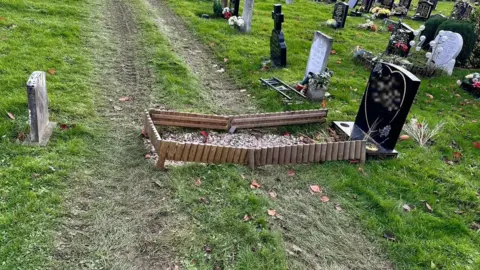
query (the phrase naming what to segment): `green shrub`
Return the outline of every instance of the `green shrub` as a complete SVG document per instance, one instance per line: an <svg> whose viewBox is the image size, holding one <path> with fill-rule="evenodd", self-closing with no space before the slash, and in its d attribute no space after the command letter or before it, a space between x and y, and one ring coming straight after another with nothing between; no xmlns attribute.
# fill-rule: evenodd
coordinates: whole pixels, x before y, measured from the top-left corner
<svg viewBox="0 0 480 270"><path fill-rule="evenodd" d="M474 47L473 51L470 57L469 65L474 68L480 68L480 12L477 12L475 16L475 29L477 38L476 43Z"/></svg>
<svg viewBox="0 0 480 270"><path fill-rule="evenodd" d="M476 39L474 24L470 22L464 21L451 20L447 20L440 25L437 30L437 34L441 30L450 31L458 33L462 36L463 40L463 46L462 50L456 59L460 66L464 66L466 65L473 50L475 45Z"/></svg>
<svg viewBox="0 0 480 270"><path fill-rule="evenodd" d="M425 29L422 32L422 36L423 34L426 38L426 39L423 45L423 49L429 49L430 47L428 43L434 39L437 32L438 27L444 22L448 19L445 17L439 16L435 16L426 21L425 25Z"/></svg>
<svg viewBox="0 0 480 270"><path fill-rule="evenodd" d="M217 17L222 17L223 7L221 3L220 4L220 0L214 0L213 3L213 8L214 16Z"/></svg>

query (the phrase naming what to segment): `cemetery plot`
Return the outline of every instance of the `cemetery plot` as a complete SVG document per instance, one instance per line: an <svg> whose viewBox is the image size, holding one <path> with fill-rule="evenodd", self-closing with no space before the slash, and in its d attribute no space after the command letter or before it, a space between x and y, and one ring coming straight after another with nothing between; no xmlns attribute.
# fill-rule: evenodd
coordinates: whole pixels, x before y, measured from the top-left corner
<svg viewBox="0 0 480 270"><path fill-rule="evenodd" d="M175 112L150 109L144 113L144 129L150 140L158 156L157 168L164 169L166 160L219 164L224 163L244 164L252 168L265 165L284 164L317 163L326 161L349 160L358 160L362 163L365 162L366 150L366 141L362 140L339 142L332 141L321 143L316 143L312 140L300 142L294 138L287 140L270 135L269 139L262 144L253 146L244 143L239 147L230 141L226 141L224 136L215 133L217 144L203 143L196 141L190 136L190 141L170 140L166 138L179 138L168 135L163 139L155 125L170 127L206 128L225 132L228 130L233 131L243 129L260 128L325 122L328 110L295 111L289 112L232 116L207 115ZM278 141L281 145L272 145L272 140ZM241 134L243 140L252 140Z"/></svg>

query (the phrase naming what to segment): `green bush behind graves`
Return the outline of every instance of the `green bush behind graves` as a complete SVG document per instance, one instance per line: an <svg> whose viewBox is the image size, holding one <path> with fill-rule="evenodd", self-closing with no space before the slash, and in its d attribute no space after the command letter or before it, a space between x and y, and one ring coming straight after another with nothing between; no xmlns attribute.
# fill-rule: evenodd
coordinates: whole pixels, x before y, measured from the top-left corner
<svg viewBox="0 0 480 270"><path fill-rule="evenodd" d="M463 45L462 50L456 59L457 63L461 66L466 65L474 48L476 40L475 30L474 26L471 22L454 20L447 20L440 25L437 30L437 33L442 30L455 32L461 35L463 39Z"/></svg>
<svg viewBox="0 0 480 270"><path fill-rule="evenodd" d="M430 41L434 40L436 34L439 26L444 22L448 20L446 17L433 17L426 21L424 31L422 31L422 35L426 37L425 41L423 45L423 49L427 49L430 48L429 43Z"/></svg>

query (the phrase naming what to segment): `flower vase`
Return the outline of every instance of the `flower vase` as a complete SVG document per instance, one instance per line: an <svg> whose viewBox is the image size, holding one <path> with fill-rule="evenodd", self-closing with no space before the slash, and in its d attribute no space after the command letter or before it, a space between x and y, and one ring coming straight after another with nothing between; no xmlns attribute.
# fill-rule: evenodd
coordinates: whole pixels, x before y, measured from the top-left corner
<svg viewBox="0 0 480 270"><path fill-rule="evenodd" d="M316 101L322 101L324 98L327 91L327 88L323 87L311 87L309 84L309 86L305 94L305 95L309 100Z"/></svg>

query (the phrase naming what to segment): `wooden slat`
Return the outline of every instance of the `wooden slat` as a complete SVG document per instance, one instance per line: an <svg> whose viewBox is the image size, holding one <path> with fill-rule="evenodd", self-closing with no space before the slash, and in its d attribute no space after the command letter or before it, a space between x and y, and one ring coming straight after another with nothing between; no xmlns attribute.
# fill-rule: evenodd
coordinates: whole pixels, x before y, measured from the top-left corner
<svg viewBox="0 0 480 270"><path fill-rule="evenodd" d="M321 160L321 152L322 152L321 150L322 144L315 144L315 149L314 162L319 163Z"/></svg>
<svg viewBox="0 0 480 270"><path fill-rule="evenodd" d="M155 125L172 126L184 127L197 128L213 129L222 130L226 130L227 126L214 125L208 124L209 125L203 124L196 124L180 122L174 122L162 120L154 120L153 122Z"/></svg>
<svg viewBox="0 0 480 270"><path fill-rule="evenodd" d="M260 127L272 127L276 126L293 125L301 124L314 123L322 123L326 122L326 121L325 117L324 119L313 119L301 120L293 121L295 120L286 121L282 121L264 122L260 123L242 124L232 124L232 125L237 127L237 129L255 128ZM210 128L213 129L215 128Z"/></svg>
<svg viewBox="0 0 480 270"><path fill-rule="evenodd" d="M176 150L177 144L176 142L170 142L169 145L167 152L167 160L172 160L174 159Z"/></svg>
<svg viewBox="0 0 480 270"><path fill-rule="evenodd" d="M223 154L223 151L225 151L225 147L223 146L218 146L215 154L214 163L216 164L220 164L221 162L221 158Z"/></svg>
<svg viewBox="0 0 480 270"><path fill-rule="evenodd" d="M161 142L159 148L157 155L158 153L158 158L157 162L156 167L160 169L164 169L165 168L164 164L165 164L166 157L168 145L169 144L165 142Z"/></svg>
<svg viewBox="0 0 480 270"><path fill-rule="evenodd" d="M291 146L286 146L285 153L284 163L282 164L291 164L291 158L293 146L289 145Z"/></svg>
<svg viewBox="0 0 480 270"><path fill-rule="evenodd" d="M229 148L226 161L224 162L229 163L233 163L234 157L234 153L236 148L232 147L229 147Z"/></svg>
<svg viewBox="0 0 480 270"><path fill-rule="evenodd" d="M255 149L248 149L248 164L251 169L255 169Z"/></svg>
<svg viewBox="0 0 480 270"><path fill-rule="evenodd" d="M304 113L296 113L294 112L286 114L276 114L278 113L270 114L262 114L252 115L244 117L237 117L233 116L232 123L241 124L247 122L273 121L295 120L300 119L315 118L319 118L326 117L328 112L326 111L309 111Z"/></svg>
<svg viewBox="0 0 480 270"><path fill-rule="evenodd" d="M183 152L185 147L185 143L178 143L174 158L173 160L178 161L180 161L183 154Z"/></svg>
<svg viewBox="0 0 480 270"><path fill-rule="evenodd" d="M273 147L268 147L267 150L267 157L266 164L271 164L269 165L273 164Z"/></svg>
<svg viewBox="0 0 480 270"><path fill-rule="evenodd" d="M338 160L338 152L339 146L338 142L334 142L333 144L332 155L331 160L336 161Z"/></svg>
<svg viewBox="0 0 480 270"><path fill-rule="evenodd" d="M333 144L329 142L328 144L327 142L326 153L326 161L331 161L332 159L332 154Z"/></svg>
<svg viewBox="0 0 480 270"><path fill-rule="evenodd" d="M193 143L191 146L190 151L188 156L187 161L192 162L195 160L196 150L197 152L198 147L198 143Z"/></svg>
<svg viewBox="0 0 480 270"><path fill-rule="evenodd" d="M366 162L366 143L367 143L366 141L362 141L361 146L361 152L360 163L363 164Z"/></svg>
<svg viewBox="0 0 480 270"><path fill-rule="evenodd" d="M344 160L344 150L345 142L339 142L338 155L338 160Z"/></svg>
<svg viewBox="0 0 480 270"><path fill-rule="evenodd" d="M192 144L190 143L186 143L184 147L184 149L180 160L183 161L188 161L188 158L190 154Z"/></svg>
<svg viewBox="0 0 480 270"><path fill-rule="evenodd" d="M327 161L326 160L327 148L327 143L322 143L321 146L321 157L320 161L323 162Z"/></svg>
<svg viewBox="0 0 480 270"><path fill-rule="evenodd" d="M207 144L203 146L205 147L204 148L203 152L200 163L208 163L208 160L209 156L212 146L208 144Z"/></svg>
<svg viewBox="0 0 480 270"><path fill-rule="evenodd" d="M222 153L220 163L226 163L227 161L228 155L230 151L230 148L232 147L224 147Z"/></svg>
<svg viewBox="0 0 480 270"><path fill-rule="evenodd" d="M299 164L303 163L303 149L304 149L303 145L298 145L297 150L297 158L296 163Z"/></svg>
<svg viewBox="0 0 480 270"><path fill-rule="evenodd" d="M266 165L267 157L267 149L266 147L262 147L261 150L261 157L260 162L261 166L262 166Z"/></svg>
<svg viewBox="0 0 480 270"><path fill-rule="evenodd" d="M239 164L240 156L241 148L237 147L234 150L232 159L232 163L237 164Z"/></svg>
<svg viewBox="0 0 480 270"><path fill-rule="evenodd" d="M347 141L345 142L344 151L344 160L349 160L350 150L351 141Z"/></svg>
<svg viewBox="0 0 480 270"><path fill-rule="evenodd" d="M194 161L197 162L201 162L205 146L204 144L199 144L197 148L197 152L196 152Z"/></svg>
<svg viewBox="0 0 480 270"><path fill-rule="evenodd" d="M175 122L192 122L207 123L212 124L227 125L228 121L228 119L216 118L208 118L197 116L175 115L152 114L152 120L163 120Z"/></svg>
<svg viewBox="0 0 480 270"><path fill-rule="evenodd" d="M255 151L255 166L260 166L261 164L261 148L256 148Z"/></svg>
<svg viewBox="0 0 480 270"><path fill-rule="evenodd" d="M311 144L309 145L308 158L308 162L310 163L314 162L315 148L316 148L315 144Z"/></svg>
<svg viewBox="0 0 480 270"><path fill-rule="evenodd" d="M277 146L273 148L272 160L272 164L279 164L279 149L281 149Z"/></svg>
<svg viewBox="0 0 480 270"><path fill-rule="evenodd" d="M210 150L209 156L208 157L208 161L206 162L210 163L214 163L215 157L217 150L218 146L212 146Z"/></svg>
<svg viewBox="0 0 480 270"><path fill-rule="evenodd" d="M354 160L355 159L355 155L356 143L358 141L352 141L350 147L350 151L349 158L350 160Z"/></svg>
<svg viewBox="0 0 480 270"><path fill-rule="evenodd" d="M299 149L298 145L294 145L293 147L292 145L292 149L290 163L293 164L297 164L298 149Z"/></svg>
<svg viewBox="0 0 480 270"><path fill-rule="evenodd" d="M362 141L357 141L356 143L355 154L355 158L356 160L360 160L361 159L361 155Z"/></svg>
<svg viewBox="0 0 480 270"><path fill-rule="evenodd" d="M241 164L247 164L248 160L247 162L247 155L248 149L246 148L241 148L239 161L238 163Z"/></svg>
<svg viewBox="0 0 480 270"><path fill-rule="evenodd" d="M280 147L279 148L279 155L278 164L282 164L280 165L286 164L285 162L286 154L286 150L287 146L282 146Z"/></svg>
<svg viewBox="0 0 480 270"><path fill-rule="evenodd" d="M308 163L309 154L310 150L310 146L309 144L305 144L304 146L303 144L303 152L302 163Z"/></svg>

